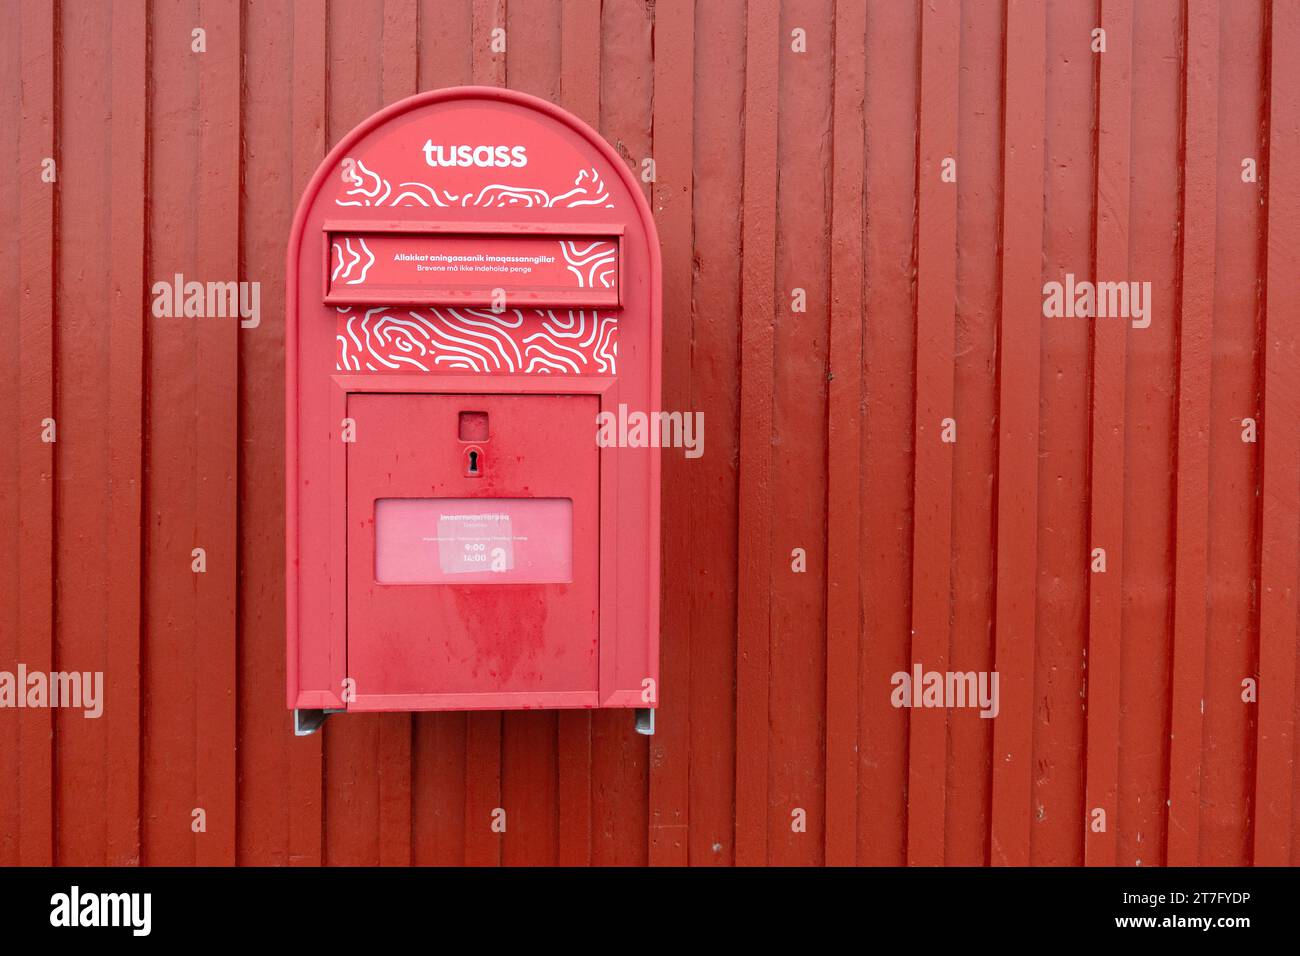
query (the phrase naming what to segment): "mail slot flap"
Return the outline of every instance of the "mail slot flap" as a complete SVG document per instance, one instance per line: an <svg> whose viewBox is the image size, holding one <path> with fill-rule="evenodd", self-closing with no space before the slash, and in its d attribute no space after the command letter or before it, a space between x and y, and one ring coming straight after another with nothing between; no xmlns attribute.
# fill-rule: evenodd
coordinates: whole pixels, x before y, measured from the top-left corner
<svg viewBox="0 0 1300 956"><path fill-rule="evenodd" d="M495 224L492 229L466 228L466 223L403 225L326 223L328 264L324 302L342 304L438 305L525 307L549 306L607 308L620 305L620 234L613 229L594 232L588 227Z"/></svg>

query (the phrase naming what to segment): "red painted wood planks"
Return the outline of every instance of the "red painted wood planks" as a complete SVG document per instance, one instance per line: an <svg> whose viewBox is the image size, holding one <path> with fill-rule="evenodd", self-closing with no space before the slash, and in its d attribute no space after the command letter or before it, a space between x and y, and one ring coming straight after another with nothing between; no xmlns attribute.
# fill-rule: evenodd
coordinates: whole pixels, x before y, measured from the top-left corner
<svg viewBox="0 0 1300 956"><path fill-rule="evenodd" d="M662 400L664 409L688 414L692 405L692 209L693 125L680 119L690 115L694 98L693 61L695 44L693 3L677 0L656 5L654 20L654 78L653 155L655 174L652 197L663 257L664 373ZM690 588L662 590L661 613L661 671L655 734L650 740L650 785L649 858L652 865L686 865L688 850L692 618ZM693 463L671 448L662 454L662 506L664 515L689 514ZM687 521L668 522L661 533L662 567L690 567L691 535Z"/></svg>
<svg viewBox="0 0 1300 956"><path fill-rule="evenodd" d="M77 862L571 862L979 862L1293 862L1297 444L1283 423L1295 415L1291 166L1295 30L1290 5L1168 0L1100 5L962 4L954 107L933 113L940 4L787 5L592 3L305 2L224 8L118 5L82 17L45 5L22 7L4 70L18 176L1 189L19 269L3 285L21 335L7 360L0 660L105 667L111 705L99 725L69 713L0 713L0 861ZM674 726L670 699L649 753L625 714L334 718L319 737L292 739L278 689L279 441L270 415L280 391L275 308L288 211L327 145L374 109L409 92L479 79L554 97L602 129L631 165L656 158L674 337L665 337L666 403L706 412L710 451L700 462L667 461L664 691L679 687L688 721ZM1003 690L998 721L971 724L889 706L889 675L909 661L910 632L947 565L951 579L950 668L977 669L991 628ZM1041 281L1087 273L1096 217L1096 279L1152 278L1165 311L1151 331L1041 319ZM175 273L262 281L262 329L149 317L149 283ZM940 369L952 373L956 453L937 464L916 444ZM956 257L951 362L917 346L913 315L931 332L942 256ZM915 153L952 122L959 169L952 223ZM57 186L29 174L57 142L101 144L61 163ZM787 525L811 540L809 577L788 576ZM928 531L946 499L951 539L942 563ZM37 444L30 427L48 414L60 419L59 445ZM989 351L990 282L1001 289L996 362ZM787 316L789 285L829 307ZM789 832L792 805L809 809L809 835ZM1260 677L1259 704L1241 701L1243 678ZM1259 419L1261 445L1241 442L1245 417ZM207 60L189 49L195 25L207 29ZM808 57L789 50L792 28L807 29ZM1107 572L1088 571L1091 548L1107 546ZM1105 55L1087 49L1096 25L1108 29ZM208 572L190 571L192 547L207 548ZM1260 164L1263 184L1241 180L1246 158ZM202 803L209 830L193 834L190 813ZM509 28L505 54L490 49L496 26ZM1107 833L1092 832L1092 809L1107 809ZM490 830L496 807L509 814L504 835Z"/></svg>
<svg viewBox="0 0 1300 956"><path fill-rule="evenodd" d="M283 642L285 607L284 491L273 483L284 473L284 244L298 196L294 175L282 176L288 155L293 166L293 59L283 55L276 36L292 33L294 9L259 5L247 9L243 32L244 81L265 108L249 111L242 117L243 180L241 257L249 277L261 282L259 322L239 332L240 459L239 464L238 748L237 861L242 865L285 865L319 861L320 836L319 738L294 738L291 713L285 709L285 654L275 646ZM292 770L295 755L312 746L316 751L315 791L305 792L306 767L297 775ZM294 835L315 822L315 836L307 852L295 846Z"/></svg>
<svg viewBox="0 0 1300 956"><path fill-rule="evenodd" d="M197 362L195 429L196 441L195 545L206 549L208 570L198 577L195 609L196 805L206 811L207 830L195 836L195 862L201 865L235 864L236 642L238 411L238 323L210 321L200 323L195 333ZM241 168L241 11L233 6L206 12L203 18L209 47L199 59L197 108L199 114L197 214L205 227L199 232L195 266L200 275L228 280L239 278L239 176Z"/></svg>
<svg viewBox="0 0 1300 956"><path fill-rule="evenodd" d="M997 257L983 255L991 237L999 236L1003 219L1003 121L1005 5L997 0L976 0L963 6L958 97L959 164L957 237L956 332L954 347L954 419L963 424L953 455L952 634L949 669L955 673L980 675L995 670L994 608L996 597L996 490L999 396L997 382L1002 264ZM992 717L992 696L988 707L974 699L950 713L946 762L945 864L950 865L983 865L989 854L993 734L997 719Z"/></svg>
<svg viewBox="0 0 1300 956"><path fill-rule="evenodd" d="M769 710L772 516L771 511L772 458L771 453L776 204L776 116L779 39L776 3L771 1L751 3L747 8L744 161L744 211L741 358L740 500L737 644L736 864L763 865L768 861L769 789L768 736Z"/></svg>
<svg viewBox="0 0 1300 956"><path fill-rule="evenodd" d="M105 672L105 694L112 692L113 674L107 670L104 608L111 600L105 568L110 566L112 549L107 537L108 497L97 478L108 465L109 455L102 400L107 387L108 355L114 331L131 327L130 317L122 326L104 321L104 304L110 292L112 262L108 250L111 211L102 207L101 198L111 187L105 163L91 160L89 151L75 149L60 158L55 234L77 234L83 241L58 244L56 359L58 383L55 414L61 432L55 454L58 476L54 562L56 595L79 591L82 600L62 604L55 615L54 658L60 668ZM55 831L56 859L65 864L94 864L106 859L103 794L107 783L105 719L87 720L73 710L54 711ZM111 68L112 55L106 39L111 30L110 9L101 7L88 16L62 19L58 27L65 41L81 51L80 63L86 70L59 72L58 141L73 143L105 141L102 116L109 107L109 89L95 77Z"/></svg>
<svg viewBox="0 0 1300 956"><path fill-rule="evenodd" d="M1181 312L1179 328L1178 423L1174 637L1171 697L1169 792L1166 862L1172 866L1191 866L1199 862L1206 653L1208 620L1211 360L1215 274L1202 264L1214 261L1217 187L1220 10L1217 0L1188 3L1184 73L1184 159Z"/></svg>
<svg viewBox="0 0 1300 956"><path fill-rule="evenodd" d="M109 417L109 563L108 647L104 685L117 703L107 714L109 753L104 819L108 829L105 862L110 865L130 865L140 861L140 584L143 506L144 324L148 315L142 265L144 256L144 210L147 198L146 160L148 60L146 54L148 27L146 8L120 2L112 7L113 133L113 207L109 222L109 247L115 251L109 294L114 326L109 338L108 389Z"/></svg>
<svg viewBox="0 0 1300 956"><path fill-rule="evenodd" d="M961 427L954 417L954 368L956 269L957 82L959 61L960 8L956 3L928 0L922 5L921 64L917 173L918 237L917 249L915 470L912 595L912 641L909 668L919 665L926 671L946 672L950 645L953 444ZM909 735L907 852L910 865L941 865L944 861L947 712L943 709L914 708L909 714Z"/></svg>
<svg viewBox="0 0 1300 956"><path fill-rule="evenodd" d="M1300 197L1293 186L1300 153L1300 133L1293 108L1300 91L1300 5L1279 2L1272 5L1267 184L1267 253L1263 356L1264 388L1261 422L1263 453L1259 633L1259 703L1253 861L1256 865L1294 865L1295 727L1298 574L1300 570L1300 428L1300 381L1295 373L1300 364L1300 271L1297 267Z"/></svg>
<svg viewBox="0 0 1300 956"><path fill-rule="evenodd" d="M741 261L734 251L742 246L744 131L735 120L744 110L745 83L739 70L716 74L698 65L724 61L744 49L746 18L742 3L696 5L696 71L710 82L694 85L693 255L691 404L706 421L707 452L691 464L690 508L685 519L692 529L690 560L691 608L689 784L689 860L694 865L730 865L736 858L734 805L736 790L736 659L738 513L740 328L742 323ZM664 567L664 588L671 589L672 572Z"/></svg>
<svg viewBox="0 0 1300 956"><path fill-rule="evenodd" d="M20 295L18 307L17 430L17 544L20 554L13 571L17 581L16 660L31 671L50 670L54 662L55 443L41 440L47 421L55 416L54 186L42 175L55 155L56 55L55 10L51 5L34 0L19 7L20 70L18 144L18 280ZM29 866L51 865L54 861L53 720L50 710L26 710L5 717L16 718L18 763L16 776L17 836L16 863Z"/></svg>
<svg viewBox="0 0 1300 956"><path fill-rule="evenodd" d="M913 546L915 328L916 290L914 276L917 163L914 145L917 133L921 12L918 4L868 4L865 115L869 136L866 160L867 237L863 247L866 278L864 334L866 411L863 444L863 632L859 643L862 689L858 734L860 753L857 861L872 865L903 865L907 857L908 711L891 705L891 675L908 667L911 637L911 573Z"/></svg>
<svg viewBox="0 0 1300 956"><path fill-rule="evenodd" d="M828 394L832 175L830 167L834 120L828 107L834 93L833 20L829 6L803 2L783 5L779 25L779 55L774 353L772 409L772 514L769 700L788 702L768 725L771 816L768 856L771 865L817 865L824 860L825 763L821 745L826 717L826 560L828 432L825 421Z"/></svg>
<svg viewBox="0 0 1300 956"><path fill-rule="evenodd" d="M1095 549L1104 549L1105 571L1091 570L1087 662L1087 732L1085 817L1080 826L1086 827L1085 861L1090 865L1116 865L1118 817L1120 702L1121 596L1123 578L1124 490L1123 478L1124 442L1125 360L1128 323L1114 322L1094 325L1091 453L1092 469L1090 554L1079 556L1091 569L1098 566ZM1129 0L1103 0L1100 23L1107 35L1107 52L1098 58L1097 193L1095 275L1115 282L1127 277L1129 269L1129 169L1131 149L1131 92L1132 12ZM1104 830L1095 814L1099 810L1105 814Z"/></svg>
<svg viewBox="0 0 1300 956"><path fill-rule="evenodd" d="M1267 138L1264 107L1267 90L1261 86L1267 49L1266 6L1221 4L1220 75L1223 101L1234 105L1218 113L1219 147L1212 367L1210 474L1209 630L1207 648L1206 702L1202 775L1201 862L1210 865L1246 865L1251 859L1251 808L1254 792L1254 743L1258 706L1243 701L1243 679L1257 676L1256 605L1260 551L1258 520L1259 444L1242 442L1244 419L1258 418L1261 374L1258 350L1264 288L1257 278L1264 259L1264 177L1247 175L1253 162L1257 174Z"/></svg>
<svg viewBox="0 0 1300 956"><path fill-rule="evenodd" d="M860 558L861 540L863 344L866 137L864 107L866 88L866 6L836 6L834 36L833 196L830 277L829 387L827 412L828 474L827 496L826 771L824 859L827 865L845 866L856 863L858 799L859 642L863 627Z"/></svg>
<svg viewBox="0 0 1300 956"><path fill-rule="evenodd" d="M1031 785L1033 751L1034 653L1037 622L1036 594L1029 585L1038 575L1038 482L1042 283L1046 10L1038 3L1012 0L1006 10L1002 286L999 370L999 423L996 548L997 552L995 666L999 674L1000 707L994 730L990 862L996 865L1025 865L1029 862Z"/></svg>
<svg viewBox="0 0 1300 956"><path fill-rule="evenodd" d="M504 0L473 0L472 57L473 83L477 85L504 86L507 81L507 63L508 39L504 32L506 25Z"/></svg>

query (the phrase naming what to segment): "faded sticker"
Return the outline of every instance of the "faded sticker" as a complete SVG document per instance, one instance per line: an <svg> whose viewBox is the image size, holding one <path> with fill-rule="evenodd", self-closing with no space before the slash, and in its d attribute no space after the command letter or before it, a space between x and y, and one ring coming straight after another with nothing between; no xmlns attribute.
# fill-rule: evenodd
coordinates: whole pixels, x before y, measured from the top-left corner
<svg viewBox="0 0 1300 956"><path fill-rule="evenodd" d="M486 572L508 572L514 568L513 536L510 515L499 513L479 514L439 514L437 539L441 572L447 574Z"/></svg>

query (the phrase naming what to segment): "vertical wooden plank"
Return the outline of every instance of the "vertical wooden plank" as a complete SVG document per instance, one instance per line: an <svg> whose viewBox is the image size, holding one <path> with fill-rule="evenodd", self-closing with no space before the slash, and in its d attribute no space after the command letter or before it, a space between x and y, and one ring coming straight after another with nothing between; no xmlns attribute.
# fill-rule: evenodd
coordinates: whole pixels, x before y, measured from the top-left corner
<svg viewBox="0 0 1300 956"><path fill-rule="evenodd" d="M507 56L507 70L510 88L533 95L553 103L558 101L561 84L562 15L563 7L552 0L513 0L506 6L507 30L518 42L509 45Z"/></svg>
<svg viewBox="0 0 1300 956"><path fill-rule="evenodd" d="M328 16L325 0L296 0L293 6L291 78L292 82L291 177L294 196L299 196L325 153L326 117L326 71ZM290 862L299 865L320 865L324 855L323 742L328 732L327 727L315 735L293 739L289 759L289 791L292 810L289 819ZM288 594L286 600L296 601L296 594Z"/></svg>
<svg viewBox="0 0 1300 956"><path fill-rule="evenodd" d="M591 741L591 715L586 711L563 711L557 717L557 791L559 842L559 865L564 866L590 866L592 849L591 826L592 821L591 770L592 764Z"/></svg>
<svg viewBox="0 0 1300 956"><path fill-rule="evenodd" d="M1188 0L1185 23L1182 264L1181 269L1181 316L1179 340L1177 484L1174 619L1168 816L1166 864L1190 867L1199 863L1203 726L1208 609L1211 371L1217 183L1217 102L1219 94L1219 0Z"/></svg>
<svg viewBox="0 0 1300 956"><path fill-rule="evenodd" d="M605 0L600 9L601 74L597 79L600 92L600 134L616 148L622 160L633 170L638 186L649 201L649 185L639 178L642 160L652 154L653 70L653 26L645 5L636 0ZM636 734L628 711L604 709L592 714L593 836L593 864L642 865L648 860L649 775L648 770L649 748L647 738Z"/></svg>
<svg viewBox="0 0 1300 956"><path fill-rule="evenodd" d="M55 233L70 239L58 243L54 294L59 309L55 359L56 395L55 413L61 435L56 449L55 600L54 658L61 668L105 672L105 700L114 700L113 674L107 670L105 608L110 598L106 569L113 549L107 538L109 492L107 474L110 454L104 417L112 325L104 319L111 286L110 220L112 202L103 199L112 189L106 157L111 151L111 135L103 120L111 108L111 91L102 79L111 71L111 8L105 3L74 17L61 17L57 28L59 49L77 51L76 59L60 56L56 141L81 144L60 157ZM106 858L105 798L107 783L105 719L89 721L66 709L53 712L55 829L56 860L62 865L101 865ZM68 602L64 596L76 593L80 599Z"/></svg>
<svg viewBox="0 0 1300 956"><path fill-rule="evenodd" d="M592 864L598 866L645 866L648 862L647 830L649 817L647 749L643 738L635 733L629 712L621 709L604 709L592 713Z"/></svg>
<svg viewBox="0 0 1300 956"><path fill-rule="evenodd" d="M1027 865L1029 861L1036 594L1025 582L1037 581L1038 531L1039 381L1040 377L1044 159L1043 155L1046 53L1046 10L1036 0L1009 0L1006 10L1002 289L999 376L999 441L997 486L997 575L995 616L996 668L999 674L1000 710L995 722L990 862L995 865Z"/></svg>
<svg viewBox="0 0 1300 956"><path fill-rule="evenodd" d="M412 740L413 726L412 715L407 713L380 714L379 750L376 756L375 769L378 776L378 789L379 863L383 866L409 866L412 861Z"/></svg>
<svg viewBox="0 0 1300 956"><path fill-rule="evenodd" d="M1263 174L1244 182L1242 160L1248 157L1262 165L1267 138L1266 101L1267 5L1221 3L1220 60L1220 102L1233 104L1218 114L1218 145L1214 327L1212 339L1210 473L1213 506L1210 510L1208 583L1210 596L1201 801L1200 864L1248 866L1253 852L1251 828L1257 705L1242 702L1242 679L1257 675L1257 637L1259 537L1259 445L1242 442L1243 418L1258 419L1262 393L1260 360L1265 229L1265 183Z"/></svg>
<svg viewBox="0 0 1300 956"><path fill-rule="evenodd" d="M1086 827L1085 860L1088 865L1116 865L1118 814L1118 776L1120 717L1120 663L1122 619L1125 385L1128 322L1094 322L1091 461L1092 468L1090 549L1105 549L1106 571L1091 573L1089 592L1089 630L1087 664L1087 728L1085 804L1082 825ZM1095 276L1118 282L1129 273L1129 178L1131 147L1132 0L1101 0L1101 27L1106 30L1107 52L1098 57L1097 189ZM1105 812L1105 830L1094 830L1093 813L1099 809Z"/></svg>
<svg viewBox="0 0 1300 956"><path fill-rule="evenodd" d="M1254 865L1284 865L1291 864L1295 794L1294 749L1298 576L1300 488L1300 388L1300 264L1300 194L1294 186L1300 176L1300 126L1294 106L1300 96L1300 3L1274 2L1271 11L1267 187L1267 249L1264 338L1263 446L1259 685L1259 716L1255 778Z"/></svg>
<svg viewBox="0 0 1300 956"><path fill-rule="evenodd" d="M692 272L692 174L694 141L692 123L682 121L693 113L694 3L689 0L667 0L654 8L654 80L653 155L656 173L652 204L658 227L663 263L663 408L688 414L691 410ZM650 788L649 857L651 865L685 865L688 861L691 620L689 588L665 588L661 605L661 664L656 733L650 740ZM671 449L662 455L662 514L670 516L686 516L690 507L690 462ZM662 524L662 567L682 569L690 566L690 537L687 522L669 519Z"/></svg>
<svg viewBox="0 0 1300 956"><path fill-rule="evenodd" d="M864 628L859 653L862 687L858 735L860 751L857 860L866 865L903 865L906 860L907 747L908 711L891 705L891 676L906 665L910 647L914 413L915 305L914 262L917 165L915 147L919 101L920 4L867 4L867 71L864 118L869 132L866 163L867 237L864 246L866 281L864 335L866 408L862 458L863 537L861 550Z"/></svg>
<svg viewBox="0 0 1300 956"><path fill-rule="evenodd" d="M541 710L504 712L502 726L501 805L509 815L508 828L501 838L501 864L507 866L552 866L557 865L562 836L559 830L557 729L556 712Z"/></svg>
<svg viewBox="0 0 1300 956"><path fill-rule="evenodd" d="M195 426L198 348L196 317L150 318L146 324L145 554L143 563L144 613L142 747L142 862L146 865L193 865L198 837L192 830L194 809L202 809L196 794L196 756L199 721L196 613L196 597L202 575L193 571L193 548L210 546L199 538L196 525L198 486ZM199 53L193 52L193 30L200 26L195 5L153 4L150 9L149 68L151 75L176 78L166 85L151 81L148 105L148 152L149 177L147 282L207 279L196 262L195 184L198 178L197 137Z"/></svg>
<svg viewBox="0 0 1300 956"><path fill-rule="evenodd" d="M20 418L21 351L16 336L12 347L0 352L0 567L0 664L12 670L20 658L19 571L26 554L19 528L23 500L20 469L22 438L28 428ZM19 134L0 141L4 164L16 173L0 181L0 216L17 226L0 235L0 254L16 266L0 273L0 301L10 305L14 316L23 294L19 268L22 246L20 205L26 193L19 187L23 178ZM18 720L0 720L0 865L17 865L20 851L21 733ZM22 31L20 21L0 37L0 87L18 93L0 99L0 128L20 131L23 112L22 83Z"/></svg>
<svg viewBox="0 0 1300 956"><path fill-rule="evenodd" d="M19 145L19 286L22 294L18 306L18 544L21 552L17 567L18 593L17 660L31 672L52 669L54 661L54 574L55 444L42 441L43 421L55 415L54 217L56 185L42 180L43 161L55 158L54 122L57 105L55 8L42 0L25 0L18 12L21 62ZM53 711L42 708L18 712L18 864L26 866L48 866L54 863L53 768Z"/></svg>
<svg viewBox="0 0 1300 956"><path fill-rule="evenodd" d="M235 863L236 805L236 618L238 401L238 321L210 319L200 320L197 327L197 449L196 544L207 551L207 570L198 581L196 616L196 795L196 806L206 809L207 831L196 835L196 862L200 865L229 865ZM241 9L232 3L200 7L199 23L207 32L207 50L199 58L197 225L197 267L203 275L229 281L239 278L239 206L241 157Z"/></svg>
<svg viewBox="0 0 1300 956"><path fill-rule="evenodd" d="M856 863L858 798L859 639L862 632L860 561L861 535L861 431L863 340L866 142L864 103L866 88L866 6L836 3L834 28L833 169L830 282L831 286L827 436L829 451L827 503L827 587L825 863L836 867Z"/></svg>
<svg viewBox="0 0 1300 956"><path fill-rule="evenodd" d="M943 439L944 421L954 416L956 182L943 180L943 163L958 160L957 124L960 6L955 0L925 0L922 9L917 198L918 208L916 347L915 494L911 663L929 671L946 671L950 637L953 444ZM908 823L908 862L912 865L941 865L944 861L944 838L947 711L914 707L909 716Z"/></svg>
<svg viewBox="0 0 1300 956"><path fill-rule="evenodd" d="M291 865L303 862L302 848L295 845L295 832L320 817L320 792L302 794L294 759L310 738L294 737L291 712L285 708L286 656L285 414L286 408L285 243L300 193L294 158L293 4L248 4L243 28L245 101L256 105L242 115L243 183L241 203L242 269L250 280L260 282L260 315L256 325L241 326L239 337L240 392L238 668L238 817L237 852L239 865ZM319 832L307 851L319 859Z"/></svg>
<svg viewBox="0 0 1300 956"><path fill-rule="evenodd" d="M1139 120L1132 123L1127 279L1150 283L1151 323L1140 326L1099 318L1094 324L1124 324L1127 330L1124 479L1124 576L1122 586L1121 718L1119 744L1118 865L1161 863L1166 843L1173 632L1176 513L1175 458L1177 454L1177 319L1179 257L1176 241L1182 213L1179 177L1168 174L1178 161L1182 130L1184 7L1182 0L1157 0L1133 4L1132 103ZM1118 461L1095 460L1093 469L1120 470ZM1112 274L1098 273L1098 281L1125 277L1120 264Z"/></svg>
<svg viewBox="0 0 1300 956"><path fill-rule="evenodd" d="M592 716L587 711L563 711L557 716L559 863L565 866L589 866L592 858ZM599 4L588 0L565 0L561 8L561 26L559 40L561 47L559 88L561 105L594 127L599 124L600 30Z"/></svg>
<svg viewBox="0 0 1300 956"><path fill-rule="evenodd" d="M952 598L949 670L959 674L987 674L995 670L994 610L996 598L996 484L999 426L998 358L1002 258L992 253L988 237L999 235L1003 223L1004 63L1007 6L1000 0L964 0L961 21L958 132L961 154L958 182L957 265L954 358L954 417L959 423L960 439L953 449ZM968 706L955 708L949 715L946 763L945 866L980 866L989 860L994 729L997 721L985 707L968 698Z"/></svg>
<svg viewBox="0 0 1300 956"><path fill-rule="evenodd" d="M769 775L768 750L772 519L771 485L772 469L771 435L774 364L774 308L777 157L778 3L774 0L756 0L747 6L742 270L740 493L737 647L736 863L745 866L764 865L768 858Z"/></svg>
<svg viewBox="0 0 1300 956"><path fill-rule="evenodd" d="M115 0L112 7L111 48L112 145L109 171L113 189L110 216L110 247L114 252L111 269L108 375L109 486L108 535L111 559L107 564L108 587L106 684L116 703L106 710L108 752L105 802L107 865L134 865L140 862L140 688L143 450L144 326L146 311L144 279L146 178L146 135L148 7L142 4Z"/></svg>
<svg viewBox="0 0 1300 956"><path fill-rule="evenodd" d="M464 863L471 866L495 866L501 863L501 832L495 828L502 808L501 771L501 713L493 711L472 711L466 715L466 785L464 831ZM504 821L508 829L508 815Z"/></svg>
<svg viewBox="0 0 1300 956"><path fill-rule="evenodd" d="M600 11L600 0L562 0L560 103L594 128L600 128L600 99L599 78L601 74Z"/></svg>
<svg viewBox="0 0 1300 956"><path fill-rule="evenodd" d="M417 865L459 866L464 863L465 805L467 789L465 783L466 759L466 714L462 712L416 714L413 750L413 863Z"/></svg>
<svg viewBox="0 0 1300 956"><path fill-rule="evenodd" d="M398 100L414 94L417 90L418 36L417 5L416 0L383 0L382 86L384 105L388 105Z"/></svg>
<svg viewBox="0 0 1300 956"><path fill-rule="evenodd" d="M736 623L739 459L739 390L742 263L736 252L742 245L743 125L735 121L743 112L745 85L743 71L732 67L744 46L745 12L742 2L696 4L694 68L699 79L694 88L693 231L692 407L703 415L708 434L706 454L691 464L690 512L681 518L693 529L689 571L692 595L690 618L693 633L708 638L692 640L690 667L691 718L688 752L709 755L692 763L689 776L690 827L688 856L692 865L731 865L734 861L736 643L730 638ZM685 571L664 567L664 588L674 588L672 575Z"/></svg>
<svg viewBox="0 0 1300 956"><path fill-rule="evenodd" d="M477 85L502 86L506 85L506 53L493 50L493 30L506 28L504 0L474 0L472 37L473 47L472 59L473 83Z"/></svg>
<svg viewBox="0 0 1300 956"><path fill-rule="evenodd" d="M418 86L421 91L465 84L471 80L473 61L473 0L458 0L454 4L446 0L419 0L417 19L419 35L418 46Z"/></svg>
<svg viewBox="0 0 1300 956"><path fill-rule="evenodd" d="M1030 723L1033 744L1029 807L1029 830L1030 862L1082 863L1085 832L1079 820L1084 801L1086 721L1084 710L1087 651L1089 521L1092 322L1041 318L1040 354L1043 369L1038 381L1037 493L1038 551L1035 577L1024 584L1035 591L1036 619L1033 642ZM1063 281L1068 273L1091 279L1094 252L1096 56L1090 52L1091 33L1098 25L1096 4L1046 4L1044 187L1041 267L1044 281ZM1087 122L1065 121L1086 116Z"/></svg>
<svg viewBox="0 0 1300 956"><path fill-rule="evenodd" d="M824 859L826 627L827 432L826 421L829 358L831 174L834 24L831 7L816 0L794 0L782 4L778 31L780 55L778 85L776 279L771 455L770 644L768 695L771 709L768 734L770 830L767 859L770 866L817 865ZM802 572L791 567L796 546L805 552ZM808 49L799 53L795 30L802 30ZM801 289L804 312L798 311L795 289Z"/></svg>

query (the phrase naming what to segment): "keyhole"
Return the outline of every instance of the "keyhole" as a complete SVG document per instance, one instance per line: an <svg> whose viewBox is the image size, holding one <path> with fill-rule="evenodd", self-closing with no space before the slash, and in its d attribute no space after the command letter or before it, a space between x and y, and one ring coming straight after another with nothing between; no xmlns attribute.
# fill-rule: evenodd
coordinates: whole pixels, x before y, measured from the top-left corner
<svg viewBox="0 0 1300 956"><path fill-rule="evenodd" d="M481 448L477 446L471 446L465 449L465 469L464 474L468 477L481 477L484 472L483 467L483 452Z"/></svg>

